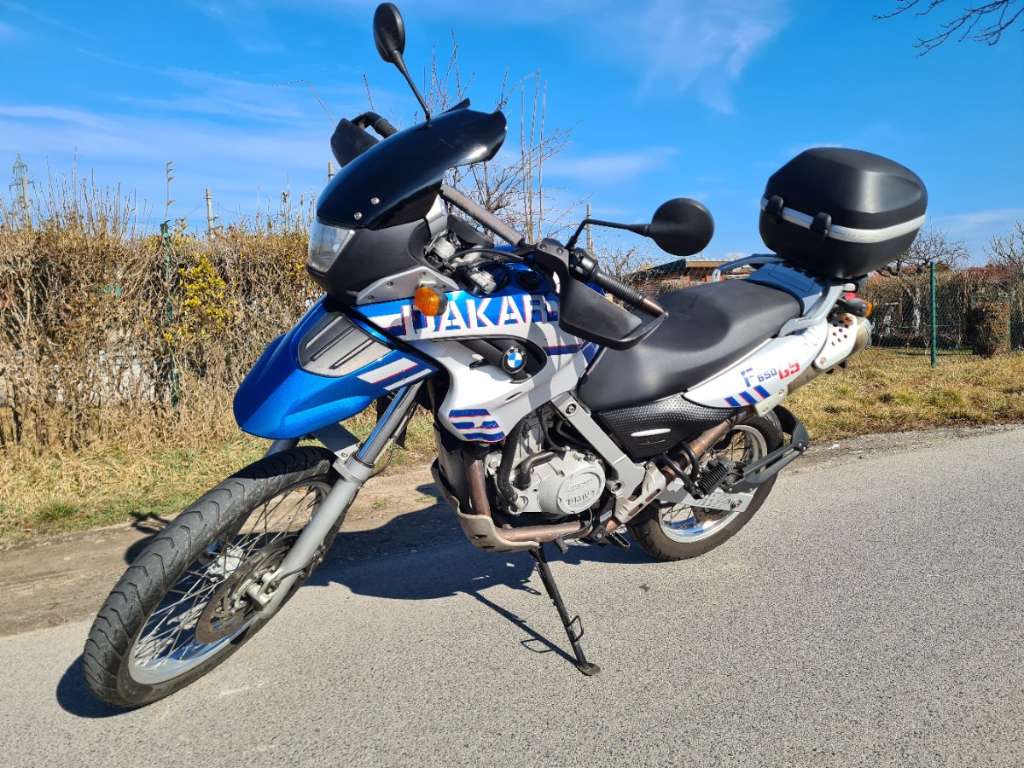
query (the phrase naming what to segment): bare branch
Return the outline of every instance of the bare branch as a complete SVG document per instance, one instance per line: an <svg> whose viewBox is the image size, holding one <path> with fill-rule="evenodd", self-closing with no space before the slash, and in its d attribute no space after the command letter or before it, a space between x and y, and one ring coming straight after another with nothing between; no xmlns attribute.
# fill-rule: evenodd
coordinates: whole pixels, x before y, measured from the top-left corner
<svg viewBox="0 0 1024 768"><path fill-rule="evenodd" d="M994 236L988 247L989 259L989 265L998 267L1007 268L1019 273L1024 273L1024 221L1017 221L1013 231L1004 237Z"/></svg>
<svg viewBox="0 0 1024 768"><path fill-rule="evenodd" d="M954 37L960 42L971 40L993 46L999 43L1003 34L1019 20L1024 18L1024 0L991 0L983 4L966 6L954 17L940 24L937 32L930 36L918 38L913 47L925 55ZM914 9L916 16L927 16L944 4L947 0L930 0L922 7L922 0L895 0L895 8L887 13L876 15L876 19L885 20L900 16Z"/></svg>
<svg viewBox="0 0 1024 768"><path fill-rule="evenodd" d="M921 232L907 251L892 264L880 270L880 274L898 277L918 274L928 269L932 264L941 265L949 269L956 269L964 265L969 260L969 251L962 241L950 239L944 232L933 230L926 230Z"/></svg>

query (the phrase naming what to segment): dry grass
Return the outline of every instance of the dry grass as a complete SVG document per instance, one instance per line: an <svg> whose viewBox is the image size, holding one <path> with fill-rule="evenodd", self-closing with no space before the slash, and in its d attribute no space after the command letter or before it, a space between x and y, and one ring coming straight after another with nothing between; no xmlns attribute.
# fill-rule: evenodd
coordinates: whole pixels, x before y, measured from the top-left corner
<svg viewBox="0 0 1024 768"><path fill-rule="evenodd" d="M788 405L807 425L813 440L829 440L862 434L891 432L946 426L970 426L1024 421L1024 354L1011 354L988 359L967 355L940 356L938 369L931 369L927 354L883 349L868 349L852 360L847 371L821 377L796 394Z"/></svg>
<svg viewBox="0 0 1024 768"><path fill-rule="evenodd" d="M208 489L238 469L259 458L268 442L240 434L228 414L220 423L193 439L183 430L172 444L153 439L148 445L138 439L126 443L112 442L94 443L80 452L37 454L23 450L17 455L0 453L0 543L9 544L37 537L137 520L171 517ZM426 461L434 444L430 416L420 413L410 425L406 450L397 449L387 473ZM370 412L350 420L347 426L360 438L368 433L374 418ZM234 433L232 437L209 439L209 435Z"/></svg>
<svg viewBox="0 0 1024 768"><path fill-rule="evenodd" d="M8 543L38 536L157 516L170 517L209 487L259 456L266 443L246 436L225 437L237 432L226 413L220 423L210 424L192 439L182 430L171 444L154 437L147 444L138 433L127 443L103 441L76 453L21 454L17 457L0 454L0 542ZM825 441L861 434L955 425L975 425L1024 421L1024 354L1008 355L986 360L969 356L941 357L939 369L931 369L926 355L871 348L857 357L845 372L819 378L795 396L789 405L806 423L814 440ZM398 452L390 471L425 461L433 450L430 418L422 413L411 424L407 450ZM350 421L349 427L358 434L366 434L373 419L368 415Z"/></svg>

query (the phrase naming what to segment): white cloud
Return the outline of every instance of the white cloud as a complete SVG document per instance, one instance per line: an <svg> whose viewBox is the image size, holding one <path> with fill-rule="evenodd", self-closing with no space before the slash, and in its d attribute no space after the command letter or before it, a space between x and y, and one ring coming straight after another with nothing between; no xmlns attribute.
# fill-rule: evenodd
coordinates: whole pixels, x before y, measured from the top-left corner
<svg viewBox="0 0 1024 768"><path fill-rule="evenodd" d="M638 91L654 93L693 91L704 104L721 112L733 112L732 90L755 55L787 25L789 15L788 0L644 0L628 4L615 0L549 0L544 3L466 3L462 0L404 0L401 4L410 25L415 27L415 17L427 14L450 19L457 34L460 20L504 26L563 28L575 48L588 48L594 57L613 60L636 74ZM297 7L344 18L344 23L368 23L377 0L219 0L192 3L210 17L223 23L238 39L269 47L277 46L270 11L283 12ZM506 33L511 37L528 31Z"/></svg>
<svg viewBox="0 0 1024 768"><path fill-rule="evenodd" d="M99 124L103 119L91 112L48 105L0 105L0 117L74 124L82 126L94 126Z"/></svg>
<svg viewBox="0 0 1024 768"><path fill-rule="evenodd" d="M313 195L323 185L329 153L329 131L318 125L252 124L240 128L205 120L166 116L101 115L81 111L35 105L22 107L0 106L0 158L8 168L18 152L28 162L33 180L40 184L50 172L59 176L75 165L84 172L97 171L98 184L119 184L124 191L137 190L151 212L163 195L164 162L175 162L174 215L201 218L203 188L209 186L213 190L218 209L232 218L259 210L276 200L283 189L292 188L294 201L303 193Z"/></svg>
<svg viewBox="0 0 1024 768"><path fill-rule="evenodd" d="M118 115L102 115L74 110L36 106L26 107L0 107L0 151L18 151L39 155L62 154L76 152L85 158L130 160L135 163L161 163L168 159L184 159L190 162L234 161L256 165L307 168L318 167L329 151L326 132L283 130L233 129L213 123Z"/></svg>
<svg viewBox="0 0 1024 768"><path fill-rule="evenodd" d="M930 226L953 236L967 237L981 232L985 233L996 232L1000 229L1009 229L1016 221L1024 221L1024 208L999 208L939 216L929 222Z"/></svg>
<svg viewBox="0 0 1024 768"><path fill-rule="evenodd" d="M641 69L643 87L649 91L667 88L678 91L693 90L708 107L725 112L733 112L732 89L757 51L782 30L788 20L783 0L720 0L713 2L698 0L653 0L640 6L618 5L619 12L595 15L605 50L611 55L619 55L627 64Z"/></svg>
<svg viewBox="0 0 1024 768"><path fill-rule="evenodd" d="M995 208L936 216L928 220L925 227L942 232L957 240L963 241L970 251L972 263L982 263L993 237L1006 235L1017 221L1024 221L1024 208Z"/></svg>
<svg viewBox="0 0 1024 768"><path fill-rule="evenodd" d="M545 165L545 172L550 177L588 183L618 183L655 169L662 165L677 153L677 149L670 147L653 147L643 150L618 153L607 153L582 156L557 156Z"/></svg>
<svg viewBox="0 0 1024 768"><path fill-rule="evenodd" d="M93 34L89 33L67 24L59 18L42 13L34 8L13 0L7 0L0 3L5 10L18 14L34 23L41 24L59 29L68 34L86 38L96 38ZM0 21L0 26L9 26Z"/></svg>

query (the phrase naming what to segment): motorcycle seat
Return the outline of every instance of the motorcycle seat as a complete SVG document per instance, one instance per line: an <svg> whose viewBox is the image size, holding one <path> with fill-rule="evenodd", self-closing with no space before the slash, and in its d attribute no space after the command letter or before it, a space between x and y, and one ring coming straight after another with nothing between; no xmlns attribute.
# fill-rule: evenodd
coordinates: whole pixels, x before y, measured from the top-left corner
<svg viewBox="0 0 1024 768"><path fill-rule="evenodd" d="M786 322L801 315L801 305L792 295L776 288L738 279L692 287L661 296L658 301L670 313L660 327L638 344L626 350L603 349L578 384L578 397L593 413L640 404L685 391L742 358L768 339L776 335Z"/></svg>

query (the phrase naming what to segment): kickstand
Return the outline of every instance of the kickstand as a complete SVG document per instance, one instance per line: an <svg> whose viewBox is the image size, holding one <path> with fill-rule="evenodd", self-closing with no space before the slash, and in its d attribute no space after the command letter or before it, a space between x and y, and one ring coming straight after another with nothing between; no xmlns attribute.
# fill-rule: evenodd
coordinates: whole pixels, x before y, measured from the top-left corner
<svg viewBox="0 0 1024 768"><path fill-rule="evenodd" d="M579 616L570 619L566 608L551 571L542 545L529 551L537 563L542 582L558 613L575 655L577 669L583 674L589 676L595 675L600 672L600 667L592 662L588 662L580 643L584 633L582 622Z"/></svg>

